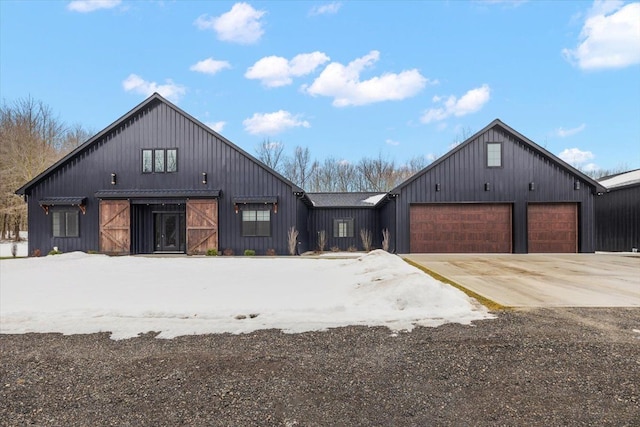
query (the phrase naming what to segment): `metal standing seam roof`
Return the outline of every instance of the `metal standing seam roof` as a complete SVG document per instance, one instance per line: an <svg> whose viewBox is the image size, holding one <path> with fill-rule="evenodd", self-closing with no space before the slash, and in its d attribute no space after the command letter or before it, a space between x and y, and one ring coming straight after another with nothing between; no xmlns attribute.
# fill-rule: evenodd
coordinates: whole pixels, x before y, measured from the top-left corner
<svg viewBox="0 0 640 427"><path fill-rule="evenodd" d="M39 201L40 206L78 206L86 204L86 197L80 196L71 196L69 197L49 197L41 199Z"/></svg>
<svg viewBox="0 0 640 427"><path fill-rule="evenodd" d="M101 190L95 193L95 197L101 199L124 199L147 198L219 198L222 190L211 190L169 189L160 190L146 189L126 189L124 190Z"/></svg>
<svg viewBox="0 0 640 427"><path fill-rule="evenodd" d="M319 208L325 207L338 208L361 208L366 207L371 208L376 207L383 199L384 201L387 193L381 192L342 192L338 193L307 193L307 195L311 201L314 207Z"/></svg>
<svg viewBox="0 0 640 427"><path fill-rule="evenodd" d="M612 189L634 185L640 184L640 169L630 171L610 176L599 179L599 183L604 186L608 189Z"/></svg>

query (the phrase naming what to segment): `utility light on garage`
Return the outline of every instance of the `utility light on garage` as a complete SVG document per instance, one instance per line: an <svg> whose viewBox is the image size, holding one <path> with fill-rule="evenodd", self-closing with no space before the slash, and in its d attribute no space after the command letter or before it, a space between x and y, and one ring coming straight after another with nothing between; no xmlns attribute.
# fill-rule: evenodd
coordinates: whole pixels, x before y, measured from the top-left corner
<svg viewBox="0 0 640 427"><path fill-rule="evenodd" d="M530 182L529 185L529 191L534 191L535 189L535 184L534 182Z"/></svg>
<svg viewBox="0 0 640 427"><path fill-rule="evenodd" d="M484 184L484 190L486 191L490 191L490 182L489 184L488 182Z"/></svg>
<svg viewBox="0 0 640 427"><path fill-rule="evenodd" d="M441 190L441 186L440 183L436 183L435 186L435 191L438 192Z"/></svg>
<svg viewBox="0 0 640 427"><path fill-rule="evenodd" d="M580 181L575 181L574 184L574 190L580 190Z"/></svg>

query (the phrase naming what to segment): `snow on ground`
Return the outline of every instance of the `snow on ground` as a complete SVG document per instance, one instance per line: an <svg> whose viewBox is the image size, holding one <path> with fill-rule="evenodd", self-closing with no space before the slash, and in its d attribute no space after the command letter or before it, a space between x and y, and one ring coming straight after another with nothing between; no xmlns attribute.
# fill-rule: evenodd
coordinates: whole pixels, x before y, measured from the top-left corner
<svg viewBox="0 0 640 427"><path fill-rule="evenodd" d="M11 252L12 242L2 241L0 244L0 257L11 257L13 256ZM21 241L17 243L17 257L24 257L28 255L28 245L27 241Z"/></svg>
<svg viewBox="0 0 640 427"><path fill-rule="evenodd" d="M435 326L450 322L468 324L473 321L492 317L485 308L455 288L437 281L394 255L378 250L353 259L329 259L297 257L268 258L252 257L112 257L75 252L61 255L0 261L0 333L57 332L65 334L78 334L110 331L113 339L130 338L149 331L160 332L160 338L209 333L241 333L273 328L292 333L352 325L386 326L393 330L412 330L416 325Z"/></svg>

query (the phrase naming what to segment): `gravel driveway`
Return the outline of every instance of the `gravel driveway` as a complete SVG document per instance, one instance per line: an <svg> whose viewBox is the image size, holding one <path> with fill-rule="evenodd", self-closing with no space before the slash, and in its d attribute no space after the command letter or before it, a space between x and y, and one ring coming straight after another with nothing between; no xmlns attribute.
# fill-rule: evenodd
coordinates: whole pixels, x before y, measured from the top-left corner
<svg viewBox="0 0 640 427"><path fill-rule="evenodd" d="M497 319L481 321L472 326L450 324L435 328L418 328L410 333L393 334L386 328L346 327L328 331L288 335L273 330L241 335L210 335L182 337L170 340L155 339L153 333L130 340L112 341L107 334L64 336L53 334L0 335L0 424L10 426L109 426L219 426L336 426L517 425L536 426L567 425L640 426L640 308L590 309L555 308L500 312Z"/></svg>

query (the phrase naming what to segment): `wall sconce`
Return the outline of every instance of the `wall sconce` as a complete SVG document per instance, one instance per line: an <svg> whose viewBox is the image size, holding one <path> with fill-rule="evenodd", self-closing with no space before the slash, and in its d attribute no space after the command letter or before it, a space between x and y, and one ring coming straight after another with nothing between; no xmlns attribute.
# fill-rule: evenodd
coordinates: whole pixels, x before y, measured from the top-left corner
<svg viewBox="0 0 640 427"><path fill-rule="evenodd" d="M486 191L490 191L490 182L489 184L488 182L484 184L484 190Z"/></svg>
<svg viewBox="0 0 640 427"><path fill-rule="evenodd" d="M116 173L111 173L111 185L116 185L117 181L117 178Z"/></svg>
<svg viewBox="0 0 640 427"><path fill-rule="evenodd" d="M529 191L534 191L535 189L535 184L534 182L530 182L529 185Z"/></svg>
<svg viewBox="0 0 640 427"><path fill-rule="evenodd" d="M580 181L575 181L574 184L574 190L580 190Z"/></svg>
<svg viewBox="0 0 640 427"><path fill-rule="evenodd" d="M435 191L438 192L441 190L441 186L440 183L436 183L435 186Z"/></svg>
<svg viewBox="0 0 640 427"><path fill-rule="evenodd" d="M207 174L208 173L204 172L200 175L202 175L202 184L207 184Z"/></svg>

